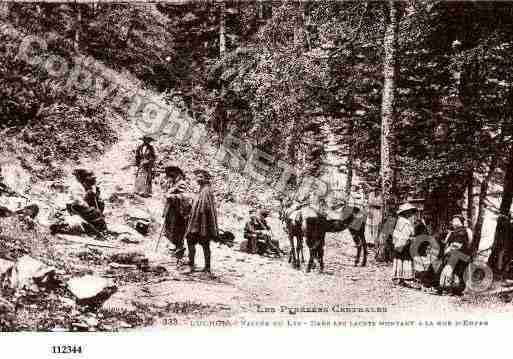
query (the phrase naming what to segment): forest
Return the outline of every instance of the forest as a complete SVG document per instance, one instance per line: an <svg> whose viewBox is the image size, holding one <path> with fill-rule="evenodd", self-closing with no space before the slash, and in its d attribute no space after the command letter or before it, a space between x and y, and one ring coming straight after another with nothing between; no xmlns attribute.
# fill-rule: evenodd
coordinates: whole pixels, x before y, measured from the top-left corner
<svg viewBox="0 0 513 359"><path fill-rule="evenodd" d="M497 229L488 264L499 273L513 257L510 230L510 213L513 195L513 123L510 119L513 103L511 72L513 5L500 1L451 2L425 0L417 1L185 1L161 3L64 3L2 4L2 20L29 34L44 34L52 52L71 59L77 52L93 58L117 71L127 73L142 86L170 98L178 94L184 99L187 112L196 122L205 124L219 145L229 133L295 167L298 178L305 174L319 176L326 166L326 143L336 144L336 156L344 160L339 169L347 178L344 192L351 193L353 175L381 189L387 217L409 196L425 198L425 215L434 234L443 235L452 214L464 213L474 232L474 251L478 250L486 207L497 214ZM111 109L108 96L99 104L91 104L87 91L71 91L42 72L37 72L16 57L16 46L6 33L1 33L0 94L0 132L8 138L0 147L12 150L19 147L31 154L45 175L58 175L59 160L78 158L84 147L99 152L116 140L108 120ZM500 206L491 206L487 197L500 198Z"/></svg>

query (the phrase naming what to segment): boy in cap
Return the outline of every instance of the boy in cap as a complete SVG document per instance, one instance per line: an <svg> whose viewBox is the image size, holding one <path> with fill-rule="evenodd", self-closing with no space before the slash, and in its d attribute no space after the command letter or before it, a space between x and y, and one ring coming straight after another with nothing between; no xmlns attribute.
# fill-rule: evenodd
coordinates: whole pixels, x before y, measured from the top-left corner
<svg viewBox="0 0 513 359"><path fill-rule="evenodd" d="M195 262L195 248L196 244L202 245L205 261L205 265L204 272L211 272L211 261L210 240L218 237L219 235L217 220L217 213L215 205L215 199L211 189L210 182L211 177L209 173L203 169L199 169L193 172L200 187L200 191L193 204L186 232L189 254L189 264L191 273L195 270L194 266Z"/></svg>

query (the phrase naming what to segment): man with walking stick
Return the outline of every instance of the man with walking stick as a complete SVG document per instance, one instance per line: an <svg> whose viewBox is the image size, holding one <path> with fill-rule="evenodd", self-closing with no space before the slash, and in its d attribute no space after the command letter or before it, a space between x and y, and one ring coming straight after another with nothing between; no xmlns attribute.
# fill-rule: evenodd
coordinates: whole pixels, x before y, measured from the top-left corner
<svg viewBox="0 0 513 359"><path fill-rule="evenodd" d="M179 265L185 252L184 243L184 238L187 221L190 211L191 205L191 201L189 197L184 195L187 191L187 184L185 180L185 175L179 166L173 163L168 163L164 169L166 176L162 184L162 188L165 200L163 214L164 221L159 238L159 242L163 234L175 247L173 251Z"/></svg>

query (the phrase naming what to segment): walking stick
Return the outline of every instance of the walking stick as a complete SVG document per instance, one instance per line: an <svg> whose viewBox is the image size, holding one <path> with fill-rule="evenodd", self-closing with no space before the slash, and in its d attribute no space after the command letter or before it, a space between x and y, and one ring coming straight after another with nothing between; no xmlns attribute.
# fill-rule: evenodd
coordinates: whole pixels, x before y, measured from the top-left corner
<svg viewBox="0 0 513 359"><path fill-rule="evenodd" d="M168 215L169 207L167 203L166 202L166 207L163 216L163 221L161 229L157 242L155 249L155 252L157 252L162 236L166 225L167 213Z"/></svg>
<svg viewBox="0 0 513 359"><path fill-rule="evenodd" d="M164 218L164 222L163 222L159 237L158 238L155 249L155 252L157 252L159 245L160 242L164 231L165 225L165 216Z"/></svg>

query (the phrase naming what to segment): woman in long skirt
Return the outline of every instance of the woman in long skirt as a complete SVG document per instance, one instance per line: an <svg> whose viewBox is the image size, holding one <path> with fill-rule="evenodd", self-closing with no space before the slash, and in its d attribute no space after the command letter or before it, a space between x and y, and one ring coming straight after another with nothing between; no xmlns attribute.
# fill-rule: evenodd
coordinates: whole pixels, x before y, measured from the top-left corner
<svg viewBox="0 0 513 359"><path fill-rule="evenodd" d="M151 144L149 143L155 140L149 136L142 136L143 143L136 149L136 161L137 171L135 181L135 193L145 197L150 197L152 194L153 168L156 160L156 155L155 150Z"/></svg>
<svg viewBox="0 0 513 359"><path fill-rule="evenodd" d="M402 285L406 285L406 282L414 279L414 275L413 260L410 253L410 247L411 241L414 236L414 219L417 208L409 203L407 203L400 206L397 212L398 217L392 237L394 246L393 253L393 282Z"/></svg>

